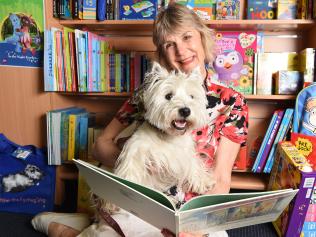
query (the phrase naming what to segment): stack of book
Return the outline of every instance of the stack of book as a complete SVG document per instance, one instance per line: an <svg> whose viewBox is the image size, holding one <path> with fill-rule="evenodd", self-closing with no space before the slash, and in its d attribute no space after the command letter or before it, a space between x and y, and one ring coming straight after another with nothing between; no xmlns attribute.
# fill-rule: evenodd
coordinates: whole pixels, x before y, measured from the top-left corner
<svg viewBox="0 0 316 237"><path fill-rule="evenodd" d="M262 172L266 173L270 173L273 166L274 160L276 153L277 144L285 139L291 125L294 111L292 108L288 108L285 110L275 110L271 120L267 131L265 135L259 150L251 171L259 173Z"/></svg>
<svg viewBox="0 0 316 237"><path fill-rule="evenodd" d="M48 158L48 165L59 165L76 158L87 160L91 159L91 152L93 143L98 135L98 131L96 128L96 114L88 112L83 108L75 107L66 108L49 111L46 113L47 127L47 136Z"/></svg>

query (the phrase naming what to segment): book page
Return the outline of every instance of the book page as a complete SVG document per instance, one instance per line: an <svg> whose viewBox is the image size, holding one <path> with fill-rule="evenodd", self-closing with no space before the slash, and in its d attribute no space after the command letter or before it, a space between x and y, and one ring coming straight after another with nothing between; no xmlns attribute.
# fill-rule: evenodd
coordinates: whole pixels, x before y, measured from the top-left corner
<svg viewBox="0 0 316 237"><path fill-rule="evenodd" d="M272 192L247 193L220 195L213 196L211 195L201 197L190 201L187 206L184 206L179 213L179 232L193 232L205 234L210 232L235 228L273 221L278 217L293 198L297 192L297 190L288 189ZM210 201L210 205L208 206L208 198ZM196 208L190 210L189 208Z"/></svg>
<svg viewBox="0 0 316 237"><path fill-rule="evenodd" d="M98 196L115 204L160 229L166 228L173 232L176 232L175 213L170 202L168 207L168 198L164 196L164 194L122 179L106 171L81 160L74 160L81 174L85 178L91 189ZM160 203L159 200L166 204L166 205Z"/></svg>

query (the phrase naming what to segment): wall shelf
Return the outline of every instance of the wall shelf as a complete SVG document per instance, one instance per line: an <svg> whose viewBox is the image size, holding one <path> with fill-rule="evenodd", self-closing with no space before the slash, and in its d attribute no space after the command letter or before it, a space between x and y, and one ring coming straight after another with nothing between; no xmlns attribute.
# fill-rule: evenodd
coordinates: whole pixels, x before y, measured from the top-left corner
<svg viewBox="0 0 316 237"><path fill-rule="evenodd" d="M270 31L274 32L287 31L305 31L310 29L314 27L315 20L303 20L297 19L295 20L215 20L205 21L206 24L212 28L219 30L231 30L235 31L242 30ZM104 21L90 20L60 20L59 22L61 25L73 28L86 29L93 31L104 31L105 34L110 34L116 31L121 34L128 35L142 35L144 34L149 35L152 33L153 25L153 20L108 20Z"/></svg>
<svg viewBox="0 0 316 237"><path fill-rule="evenodd" d="M132 95L132 93L126 92L121 93L113 92L56 92L62 95L77 96L97 97L128 97ZM248 100L262 100L275 101L294 100L296 99L296 95L245 95L245 98Z"/></svg>

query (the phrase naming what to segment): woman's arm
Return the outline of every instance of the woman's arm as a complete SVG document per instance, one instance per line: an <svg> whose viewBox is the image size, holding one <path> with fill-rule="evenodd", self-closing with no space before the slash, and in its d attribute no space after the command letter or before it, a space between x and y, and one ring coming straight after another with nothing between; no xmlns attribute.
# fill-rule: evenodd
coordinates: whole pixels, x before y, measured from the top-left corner
<svg viewBox="0 0 316 237"><path fill-rule="evenodd" d="M104 165L108 167L113 168L115 164L116 160L120 153L120 147L116 144L114 142L115 137L127 126L125 126L117 119L115 117L106 127L103 131L101 135L96 139L98 140L94 143L93 154L94 158L100 162Z"/></svg>
<svg viewBox="0 0 316 237"><path fill-rule="evenodd" d="M223 136L222 135L216 152L215 157L214 176L216 180L216 183L213 189L206 193L209 194L214 194L229 193L231 181L231 175L234 163L237 156L240 148L240 144L234 142Z"/></svg>

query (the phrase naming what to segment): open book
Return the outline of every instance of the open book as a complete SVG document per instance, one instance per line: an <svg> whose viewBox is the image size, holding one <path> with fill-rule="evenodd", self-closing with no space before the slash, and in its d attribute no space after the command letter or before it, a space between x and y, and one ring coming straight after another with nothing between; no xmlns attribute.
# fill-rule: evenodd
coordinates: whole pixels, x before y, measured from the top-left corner
<svg viewBox="0 0 316 237"><path fill-rule="evenodd" d="M74 160L81 174L86 180L93 192L99 196L119 206L147 222L160 229L166 228L175 233L184 232L200 233L203 234L215 231L224 230L261 223L274 221L282 212L296 194L297 190L288 189L275 191L248 193L237 193L214 195L204 195L193 198L177 210L170 199L163 193L120 178L112 173L80 160Z"/></svg>

